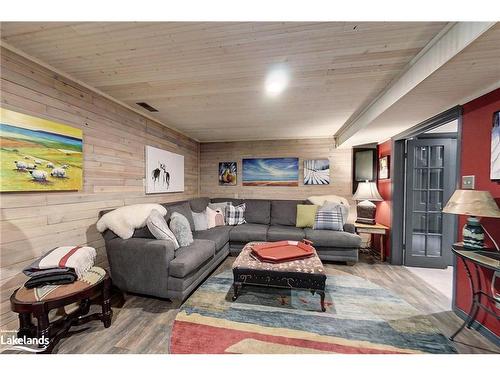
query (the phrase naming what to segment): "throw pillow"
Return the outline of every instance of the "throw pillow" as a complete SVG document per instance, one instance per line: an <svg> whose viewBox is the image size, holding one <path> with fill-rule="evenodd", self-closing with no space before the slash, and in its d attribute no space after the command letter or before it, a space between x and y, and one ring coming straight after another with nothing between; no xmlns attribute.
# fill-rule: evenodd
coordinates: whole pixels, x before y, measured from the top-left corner
<svg viewBox="0 0 500 375"><path fill-rule="evenodd" d="M153 210L149 216L146 222L147 227L156 239L171 241L174 245L175 249L179 248L179 244L174 234L169 228L165 220L163 215L157 210Z"/></svg>
<svg viewBox="0 0 500 375"><path fill-rule="evenodd" d="M192 211L193 220L194 220L195 231L203 231L208 229L208 226L207 215L205 211L199 213Z"/></svg>
<svg viewBox="0 0 500 375"><path fill-rule="evenodd" d="M220 209L221 211L224 215L225 221L227 224L227 207L229 206L233 206L233 203L229 201L224 202L210 203L209 203L208 207L214 210Z"/></svg>
<svg viewBox="0 0 500 375"><path fill-rule="evenodd" d="M227 225L231 225L232 226L238 225L246 223L245 219L244 218L244 213L246 208L246 204L244 203L237 206L230 205L226 207L226 219Z"/></svg>
<svg viewBox="0 0 500 375"><path fill-rule="evenodd" d="M318 210L316 214L313 230L326 230L343 231L343 217L341 205L328 205L327 207L322 206Z"/></svg>
<svg viewBox="0 0 500 375"><path fill-rule="evenodd" d="M187 218L178 212L174 212L171 216L170 223L170 229L174 234L180 246L188 246L193 243L193 236L191 231L189 222Z"/></svg>
<svg viewBox="0 0 500 375"><path fill-rule="evenodd" d="M347 222L349 214L349 206L344 204L343 202L339 202L326 201L322 206L322 208L336 210L338 205L339 206L342 213L343 223L344 224Z"/></svg>
<svg viewBox="0 0 500 375"><path fill-rule="evenodd" d="M208 229L218 226L224 226L225 224L224 218L224 214L221 209L218 209L214 210L207 206L206 211L207 223Z"/></svg>
<svg viewBox="0 0 500 375"><path fill-rule="evenodd" d="M300 203L297 207L297 212L296 227L301 228L311 228L314 226L316 214L318 210L319 206L315 205L300 205Z"/></svg>

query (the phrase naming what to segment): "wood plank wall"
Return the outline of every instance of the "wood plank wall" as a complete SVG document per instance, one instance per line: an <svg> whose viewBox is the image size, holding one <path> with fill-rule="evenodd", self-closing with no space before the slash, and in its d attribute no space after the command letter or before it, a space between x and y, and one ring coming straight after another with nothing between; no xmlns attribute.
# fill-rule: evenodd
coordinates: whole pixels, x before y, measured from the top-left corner
<svg viewBox="0 0 500 375"><path fill-rule="evenodd" d="M98 265L107 266L103 239L94 226L100 210L136 203L177 201L199 196L199 143L146 118L2 47L1 52L1 105L5 108L60 122L83 129L84 147L84 189L78 192L8 193L0 194L1 208L0 329L13 328L17 326L16 316L10 312L9 299L11 292L27 280L20 270L43 252L57 245L87 244L98 249ZM164 194L145 196L144 191L144 145L150 145L185 155L185 191L181 193Z"/></svg>
<svg viewBox="0 0 500 375"><path fill-rule="evenodd" d="M336 194L351 199L352 195L352 149L334 149L332 138L324 138L320 139L309 139L287 140L235 142L202 143L200 149L200 192L201 196L219 197L279 199L304 199L312 195ZM242 186L242 159L251 157L299 157L299 187L254 187ZM303 161L309 159L320 159L327 157L330 161L330 171L331 181L330 185L303 185ZM218 163L223 161L237 161L238 165L237 186L218 186Z"/></svg>

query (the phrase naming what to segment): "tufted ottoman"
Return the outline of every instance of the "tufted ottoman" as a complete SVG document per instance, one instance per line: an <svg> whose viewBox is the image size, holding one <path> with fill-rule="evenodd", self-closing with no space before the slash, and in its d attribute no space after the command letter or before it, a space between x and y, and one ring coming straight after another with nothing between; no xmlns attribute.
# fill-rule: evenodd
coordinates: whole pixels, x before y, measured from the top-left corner
<svg viewBox="0 0 500 375"><path fill-rule="evenodd" d="M243 285L253 285L294 289L304 289L320 295L321 311L326 311L324 302L325 298L325 292L326 274L323 265L316 252L312 257L280 263L268 263L262 262L256 259L251 255L253 245L258 243L248 243L243 249L234 262L232 267L234 280L233 285L234 292L233 301L237 299Z"/></svg>

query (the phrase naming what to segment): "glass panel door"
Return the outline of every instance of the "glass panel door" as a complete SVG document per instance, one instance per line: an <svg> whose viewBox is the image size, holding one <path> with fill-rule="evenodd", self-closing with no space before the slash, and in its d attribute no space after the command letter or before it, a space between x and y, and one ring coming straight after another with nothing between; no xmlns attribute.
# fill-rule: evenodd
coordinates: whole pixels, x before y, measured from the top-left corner
<svg viewBox="0 0 500 375"><path fill-rule="evenodd" d="M442 268L451 263L451 245L454 239L454 232L446 228L448 216L441 212L444 204L454 191L455 183L456 167L452 162L452 153L456 151L456 140L450 139L431 139L408 140L407 187L406 244L405 264L409 265Z"/></svg>

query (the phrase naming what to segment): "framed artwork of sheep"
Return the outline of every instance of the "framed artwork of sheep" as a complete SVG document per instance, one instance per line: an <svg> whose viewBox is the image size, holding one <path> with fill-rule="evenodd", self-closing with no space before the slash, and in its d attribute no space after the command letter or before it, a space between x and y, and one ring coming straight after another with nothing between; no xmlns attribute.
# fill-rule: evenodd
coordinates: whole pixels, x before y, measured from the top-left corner
<svg viewBox="0 0 500 375"><path fill-rule="evenodd" d="M83 137L82 130L71 126L9 110L4 108L0 108L0 192L54 191L74 191L81 190L83 178Z"/></svg>
<svg viewBox="0 0 500 375"><path fill-rule="evenodd" d="M177 192L184 192L184 156L150 146L146 146L146 194Z"/></svg>

